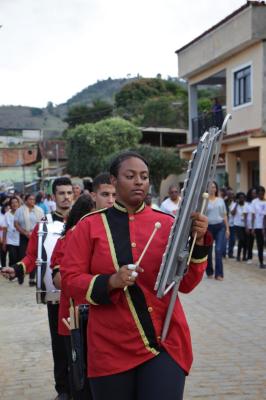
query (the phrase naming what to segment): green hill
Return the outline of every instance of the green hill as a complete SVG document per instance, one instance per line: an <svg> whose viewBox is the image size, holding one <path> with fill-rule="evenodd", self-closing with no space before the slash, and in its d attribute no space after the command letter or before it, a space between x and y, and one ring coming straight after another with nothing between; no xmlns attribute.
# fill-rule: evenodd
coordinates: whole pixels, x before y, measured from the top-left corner
<svg viewBox="0 0 266 400"><path fill-rule="evenodd" d="M138 78L125 79L127 78L115 79L109 79L101 81L89 86L73 96L64 103L54 107L50 102L50 107L42 108L19 106L0 106L0 130L24 129L42 129L50 131L57 131L61 132L66 129L67 125L63 120L67 116L67 111L71 106L79 104L92 105L94 100L102 100L113 104L115 95L126 83Z"/></svg>

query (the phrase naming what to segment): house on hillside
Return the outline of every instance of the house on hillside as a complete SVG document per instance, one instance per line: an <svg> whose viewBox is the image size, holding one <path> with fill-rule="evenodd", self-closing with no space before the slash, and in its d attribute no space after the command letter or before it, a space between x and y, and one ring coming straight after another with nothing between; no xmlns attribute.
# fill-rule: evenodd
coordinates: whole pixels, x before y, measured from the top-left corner
<svg viewBox="0 0 266 400"><path fill-rule="evenodd" d="M187 142L187 130L183 129L177 129L162 127L142 127L140 129L142 133L142 140L139 142L142 144L148 144L152 146L165 147L176 147L177 145L186 144Z"/></svg>
<svg viewBox="0 0 266 400"><path fill-rule="evenodd" d="M205 86L212 86L219 89L222 108L221 112L232 114L232 119L228 125L227 132L222 143L217 179L220 184L224 184L224 176L228 173L228 183L236 191L241 190L246 191L251 187L259 184L266 187L266 5L264 1L248 1L244 5L192 41L176 51L178 58L179 77L188 80L189 100L189 123L188 144L180 147L180 154L182 158L189 159L203 131L213 124L213 117L208 121L205 115L200 115L197 107L198 89Z"/></svg>
<svg viewBox="0 0 266 400"><path fill-rule="evenodd" d="M32 185L38 181L37 169L36 168L41 159L41 156L39 148L37 144L32 144L30 145L17 147L5 148L0 148L0 169L1 183L6 181L11 182L15 185L16 190L25 192L35 190L36 185Z"/></svg>

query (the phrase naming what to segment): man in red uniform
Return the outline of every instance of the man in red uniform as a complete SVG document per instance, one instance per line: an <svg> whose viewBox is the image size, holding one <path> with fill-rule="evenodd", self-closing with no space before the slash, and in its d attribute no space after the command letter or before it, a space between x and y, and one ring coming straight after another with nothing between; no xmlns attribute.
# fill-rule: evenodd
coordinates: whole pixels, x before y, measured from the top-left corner
<svg viewBox="0 0 266 400"><path fill-rule="evenodd" d="M68 366L63 337L58 334L58 319L59 303L49 303L48 301L47 306L50 332L51 336L53 358L54 362L54 368L55 388L58 393L57 400L66 400L70 399L70 392L68 374ZM52 217L53 221L59 221L64 222L66 219L73 202L73 192L71 180L66 177L61 177L54 180L52 188L54 197L56 204L56 211L52 213ZM23 282L25 273L30 273L36 266L38 243L38 224L33 231L30 238L25 257L18 263L10 267L3 268L1 271L3 275L12 278L16 276L20 284Z"/></svg>

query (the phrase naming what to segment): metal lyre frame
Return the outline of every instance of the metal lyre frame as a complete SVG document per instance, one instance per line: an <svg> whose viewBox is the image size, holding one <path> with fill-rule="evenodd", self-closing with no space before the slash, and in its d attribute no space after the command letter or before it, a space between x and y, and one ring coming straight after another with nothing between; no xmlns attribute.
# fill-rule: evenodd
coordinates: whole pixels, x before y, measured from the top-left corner
<svg viewBox="0 0 266 400"><path fill-rule="evenodd" d="M213 179L215 174L223 136L229 119L232 117L229 113L225 118L221 129L215 128L211 128L203 134L195 151L193 152L192 159L189 163L187 174L181 194L181 203L170 233L166 250L163 256L162 263L156 281L154 289L157 291L157 297L161 298L172 290L171 298L164 323L161 340L164 341L167 335L181 280L186 272L193 248L190 250L190 233L192 224L191 213L195 211L199 211L204 214L207 207L206 194Z"/></svg>

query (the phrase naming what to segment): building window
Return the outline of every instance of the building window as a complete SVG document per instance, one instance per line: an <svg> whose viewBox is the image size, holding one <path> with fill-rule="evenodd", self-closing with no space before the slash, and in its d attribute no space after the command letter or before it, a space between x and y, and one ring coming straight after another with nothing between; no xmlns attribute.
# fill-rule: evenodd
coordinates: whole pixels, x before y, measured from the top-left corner
<svg viewBox="0 0 266 400"><path fill-rule="evenodd" d="M251 102L251 66L246 67L234 72L234 106L236 107Z"/></svg>

